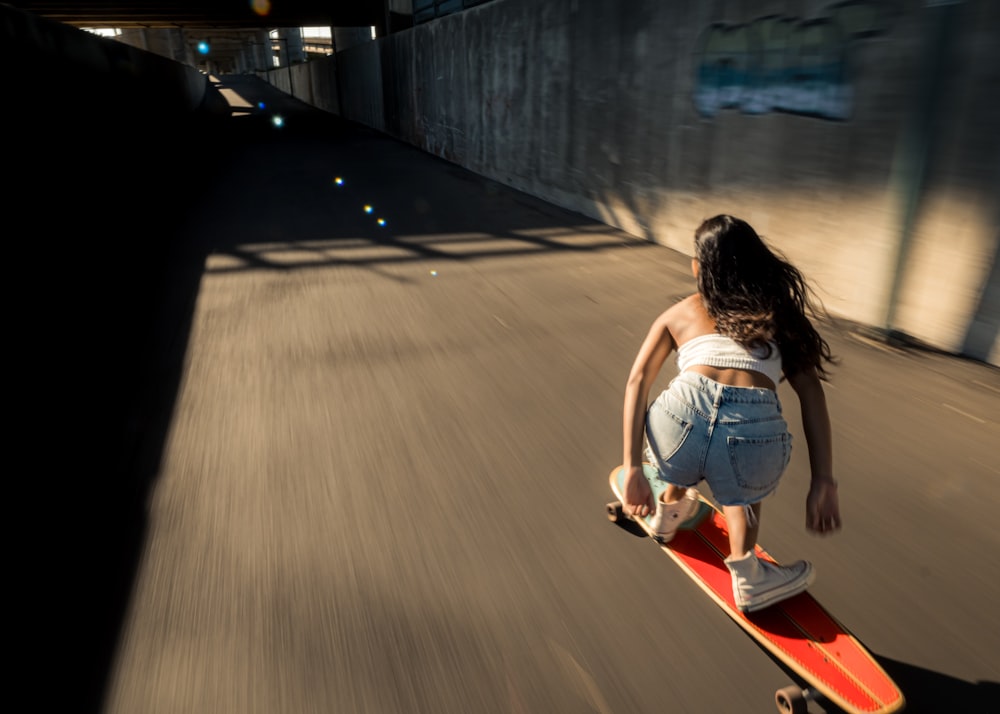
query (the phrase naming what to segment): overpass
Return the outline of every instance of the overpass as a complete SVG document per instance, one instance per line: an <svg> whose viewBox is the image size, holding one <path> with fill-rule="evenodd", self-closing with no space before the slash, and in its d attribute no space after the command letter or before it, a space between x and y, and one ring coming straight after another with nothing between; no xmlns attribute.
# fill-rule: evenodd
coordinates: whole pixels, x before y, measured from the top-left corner
<svg viewBox="0 0 1000 714"><path fill-rule="evenodd" d="M212 2L144 0L129 2L85 2L37 0L14 0L6 4L33 14L75 27L105 27L198 28L233 29L311 26L344 27L378 25L384 22L394 3L389 0L289 0L281 2L247 2L232 0Z"/></svg>
<svg viewBox="0 0 1000 714"><path fill-rule="evenodd" d="M305 56L295 34L300 27L335 28L342 47L350 46L358 35L370 40L372 30L381 36L413 25L412 3L395 0L293 0L281 3L236 1L203 3L189 2L104 2L96 3L22 1L10 5L35 16L68 26L87 29L116 29L116 40L216 73L242 72L247 69L268 69L272 67L271 45L283 65L304 61ZM280 45L270 37L279 30L283 41L290 32L291 45ZM405 12L396 11L397 7L407 7ZM204 43L204 52L197 50Z"/></svg>
<svg viewBox="0 0 1000 714"><path fill-rule="evenodd" d="M805 452L797 450L788 486L768 510L767 545L781 557L811 557L820 569L819 593L903 683L913 712L982 707L996 687L996 551L995 366L957 356L967 342L993 344L991 259L981 240L991 215L993 98L972 90L989 77L994 11L985 3L960 7L965 49L983 62L943 85L954 100L919 187L908 187L886 167L918 158L890 128L912 59L891 37L951 14L897 16L857 33L852 62L883 67L890 77L855 74L851 118L833 118L846 105L785 96L777 112L758 94L712 92L712 73L701 74L698 97L636 92L641 84L691 74L664 62L657 32L684 44L680 21L705 29L706 53L738 60L740 30L706 15L633 17L616 3L539 4L506 0L357 45L330 58L243 76L212 77L129 46L4 14L4 66L12 67L2 129L16 150L5 174L13 347L21 356L10 375L25 394L27 514L40 530L35 557L61 600L51 611L62 632L52 686L80 711L574 711L656 710L666 691L680 710L754 710L783 675L650 551L602 523L604 463L617 454L620 378L651 315L690 286L684 250L695 217L721 204L747 215L812 274L842 321L828 327L844 363L829 390L848 528L839 538L819 543L801 536ZM870 331L895 290L897 319L932 349L911 351ZM659 600L685 603L683 623L644 615ZM468 539L481 514L494 515L504 537ZM664 641L694 653L663 678ZM476 66L457 29L497 65ZM390 208L386 227L358 207ZM921 198L906 229L906 207L918 188ZM634 647L620 643L627 627L638 631Z"/></svg>

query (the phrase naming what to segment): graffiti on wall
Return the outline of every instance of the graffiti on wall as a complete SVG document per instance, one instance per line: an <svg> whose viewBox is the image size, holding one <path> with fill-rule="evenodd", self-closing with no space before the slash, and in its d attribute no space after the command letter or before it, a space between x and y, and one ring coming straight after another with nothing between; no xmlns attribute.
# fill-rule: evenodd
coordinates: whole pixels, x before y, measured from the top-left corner
<svg viewBox="0 0 1000 714"><path fill-rule="evenodd" d="M744 24L713 23L703 34L697 48L694 100L697 111L703 116L712 118L725 109L735 109L747 114L784 112L835 120L849 119L853 104L851 52L860 40L887 33L894 11L891 3L874 0L846 0L829 6L823 17L808 19L772 15Z"/></svg>

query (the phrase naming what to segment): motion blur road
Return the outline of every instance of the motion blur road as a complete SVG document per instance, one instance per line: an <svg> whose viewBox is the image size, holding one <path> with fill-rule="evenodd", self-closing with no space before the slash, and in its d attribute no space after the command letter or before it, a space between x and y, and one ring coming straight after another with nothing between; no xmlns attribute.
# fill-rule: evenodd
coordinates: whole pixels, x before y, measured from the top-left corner
<svg viewBox="0 0 1000 714"><path fill-rule="evenodd" d="M106 714L514 713L771 712L774 690L791 679L650 542L606 521L607 475L620 461L622 389L634 355L653 317L694 288L687 257L504 187L413 148L291 101L253 78L223 78L231 103L248 114L225 119L211 171L191 178L195 207L180 214L144 321L129 328L142 345L133 391L119 399L131 412L122 438L133 438L141 513L117 537L94 589L104 589L106 650L90 662ZM798 444L784 486L765 506L761 542L779 559L810 558L818 569L815 596L865 643L905 690L911 712L984 711L1000 680L1000 422L1000 371L930 351L888 347L845 323L823 327L841 362L828 388L844 521L843 532L822 540L803 529L808 468L795 397L785 384L779 389Z"/></svg>

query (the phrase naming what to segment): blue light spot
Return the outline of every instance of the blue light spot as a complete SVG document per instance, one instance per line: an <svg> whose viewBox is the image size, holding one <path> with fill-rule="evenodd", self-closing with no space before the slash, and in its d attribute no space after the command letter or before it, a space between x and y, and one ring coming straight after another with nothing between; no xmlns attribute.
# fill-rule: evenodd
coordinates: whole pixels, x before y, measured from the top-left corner
<svg viewBox="0 0 1000 714"><path fill-rule="evenodd" d="M210 49L209 44L205 41L200 41L197 46L198 52L203 55L207 55Z"/></svg>

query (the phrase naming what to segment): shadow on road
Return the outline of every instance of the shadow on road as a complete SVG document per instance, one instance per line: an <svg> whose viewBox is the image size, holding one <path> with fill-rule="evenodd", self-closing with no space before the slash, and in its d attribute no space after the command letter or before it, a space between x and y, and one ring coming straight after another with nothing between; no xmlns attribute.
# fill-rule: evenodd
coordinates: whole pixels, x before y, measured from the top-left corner
<svg viewBox="0 0 1000 714"><path fill-rule="evenodd" d="M905 714L942 714L946 712L986 712L992 710L989 703L995 708L1000 692L1000 684L993 682L972 683L926 669L873 654L876 660L894 681L902 692L906 701ZM844 714L842 709L826 701L810 702L809 711L821 711L825 714ZM801 678L770 653L763 650L791 681L802 687L808 686Z"/></svg>
<svg viewBox="0 0 1000 714"><path fill-rule="evenodd" d="M876 657L886 671L897 683L907 700L906 714L940 714L944 712L982 712L995 711L1000 700L1000 683L987 681L971 682L962 680L930 670L883 657Z"/></svg>

